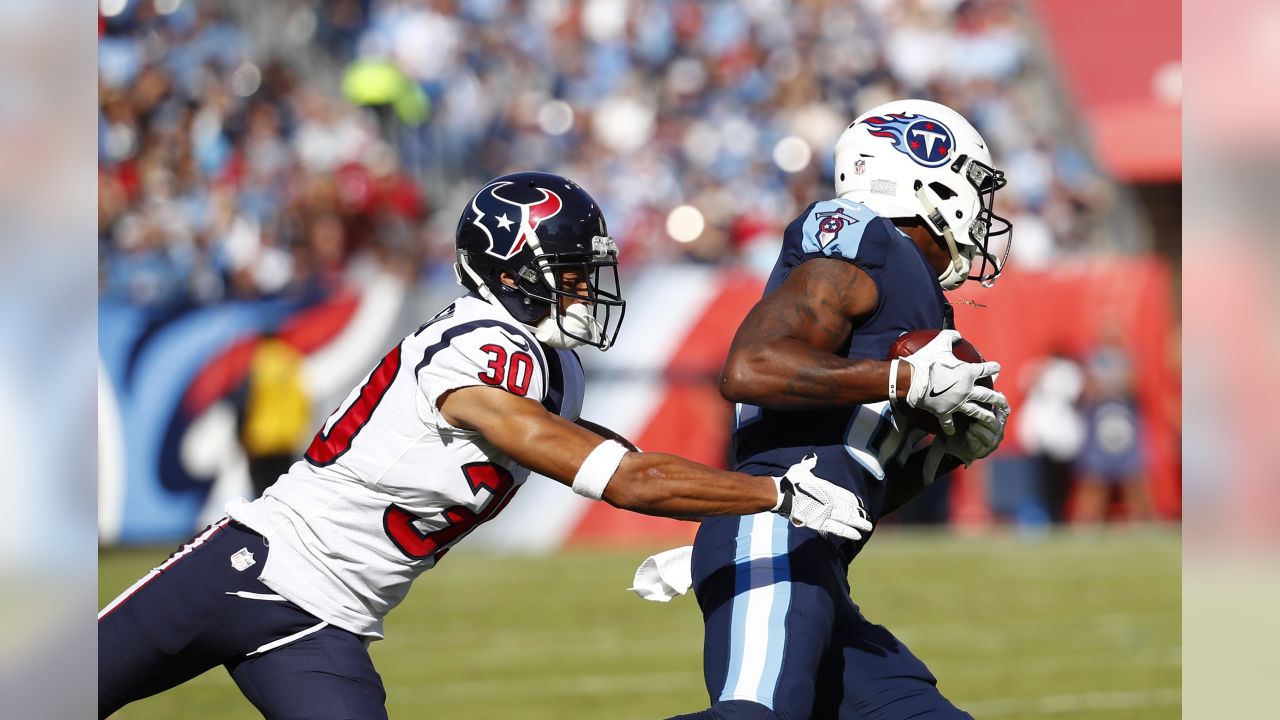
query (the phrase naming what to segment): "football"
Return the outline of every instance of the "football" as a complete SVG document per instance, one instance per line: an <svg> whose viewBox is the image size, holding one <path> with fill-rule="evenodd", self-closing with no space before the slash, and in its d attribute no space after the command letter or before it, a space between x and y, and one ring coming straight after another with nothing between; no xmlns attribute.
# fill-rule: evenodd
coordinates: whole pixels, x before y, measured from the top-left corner
<svg viewBox="0 0 1280 720"><path fill-rule="evenodd" d="M900 336L892 345L885 359L902 358L915 353L936 337L940 331L935 329L908 331ZM939 436L942 432L936 416L924 410L909 407L904 400L894 402L895 412L901 417L905 417L912 426ZM953 353L961 361L973 363L984 362L985 358L973 344L961 337L953 346ZM956 413L954 420L958 432L962 431L973 420L967 416ZM990 388L995 387L991 377L979 378L977 384Z"/></svg>

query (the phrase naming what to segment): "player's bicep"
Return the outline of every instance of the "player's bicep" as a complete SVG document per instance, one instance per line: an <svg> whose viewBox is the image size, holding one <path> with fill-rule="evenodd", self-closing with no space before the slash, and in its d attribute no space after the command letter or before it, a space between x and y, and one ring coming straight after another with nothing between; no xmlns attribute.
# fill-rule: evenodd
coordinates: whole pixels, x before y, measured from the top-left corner
<svg viewBox="0 0 1280 720"><path fill-rule="evenodd" d="M776 290L761 300L750 312L735 336L731 352L788 338L796 339L815 348L835 352L847 339L855 324L874 310L877 294L873 281L862 269L842 259L815 258L800 264Z"/></svg>
<svg viewBox="0 0 1280 720"><path fill-rule="evenodd" d="M491 387L471 386L456 389L444 395L440 402L440 412L452 426L478 432L498 450L520 465L570 486L587 455L604 439L599 436L549 411L539 402Z"/></svg>

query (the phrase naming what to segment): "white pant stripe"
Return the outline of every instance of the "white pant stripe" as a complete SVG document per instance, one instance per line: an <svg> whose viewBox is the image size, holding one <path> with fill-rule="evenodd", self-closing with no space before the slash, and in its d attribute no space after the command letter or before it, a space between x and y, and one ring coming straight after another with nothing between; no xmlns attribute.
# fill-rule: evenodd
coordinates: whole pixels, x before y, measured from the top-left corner
<svg viewBox="0 0 1280 720"><path fill-rule="evenodd" d="M245 656L250 657L261 654L276 648L286 645L318 631L330 625L322 620L319 624L272 642L263 645Z"/></svg>
<svg viewBox="0 0 1280 720"><path fill-rule="evenodd" d="M113 600L99 612L97 620L101 620L136 592L168 568L178 560L190 554L193 550L201 545L216 532L230 522L230 518L223 518L211 526L159 566L153 569L145 576L131 586Z"/></svg>
<svg viewBox="0 0 1280 720"><path fill-rule="evenodd" d="M283 602L287 602L286 598L274 593L257 593L246 591L237 591L233 592L226 592L227 595L232 595L246 599L266 601Z"/></svg>

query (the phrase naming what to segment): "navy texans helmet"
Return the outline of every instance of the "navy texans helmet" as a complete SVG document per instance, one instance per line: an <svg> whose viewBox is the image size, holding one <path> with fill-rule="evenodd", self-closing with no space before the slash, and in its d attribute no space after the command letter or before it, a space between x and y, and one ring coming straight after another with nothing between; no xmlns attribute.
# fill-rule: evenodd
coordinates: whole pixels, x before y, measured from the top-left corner
<svg viewBox="0 0 1280 720"><path fill-rule="evenodd" d="M609 236L604 217L596 202L577 183L558 175L540 172L520 172L501 176L485 184L467 203L456 230L457 272L461 284L509 313L516 320L533 328L536 339L552 347L567 348L590 345L606 350L615 342L625 311L617 271L617 245ZM505 271L514 282L508 285L501 277Z"/></svg>

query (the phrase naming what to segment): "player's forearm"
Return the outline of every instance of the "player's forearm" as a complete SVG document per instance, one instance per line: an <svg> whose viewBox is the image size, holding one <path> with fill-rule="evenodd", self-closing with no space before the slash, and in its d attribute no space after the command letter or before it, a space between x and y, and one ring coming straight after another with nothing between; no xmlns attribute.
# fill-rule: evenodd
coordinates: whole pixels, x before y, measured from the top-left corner
<svg viewBox="0 0 1280 720"><path fill-rule="evenodd" d="M777 488L772 478L723 471L667 454L647 452L626 454L605 490L604 499L614 506L642 513L681 518L751 514L771 510L777 502Z"/></svg>
<svg viewBox="0 0 1280 720"><path fill-rule="evenodd" d="M832 353L817 349L799 340L787 338L733 350L726 364L721 379L721 393L727 400L778 409L800 409L837 407L882 401L888 398L890 362L873 360L848 360ZM910 386L911 367L906 363L899 363L898 396L902 396Z"/></svg>

